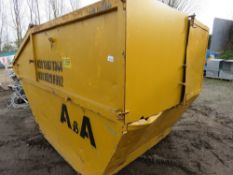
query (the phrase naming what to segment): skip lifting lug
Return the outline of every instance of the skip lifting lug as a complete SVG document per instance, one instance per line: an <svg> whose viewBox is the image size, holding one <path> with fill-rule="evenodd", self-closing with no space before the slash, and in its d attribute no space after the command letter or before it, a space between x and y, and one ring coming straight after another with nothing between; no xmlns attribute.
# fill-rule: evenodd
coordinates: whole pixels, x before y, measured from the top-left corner
<svg viewBox="0 0 233 175"><path fill-rule="evenodd" d="M130 112L128 111L124 111L126 112L118 112L117 115L117 119L120 120L124 120L126 115Z"/></svg>
<svg viewBox="0 0 233 175"><path fill-rule="evenodd" d="M123 10L126 10L126 0L121 0L121 1L123 4Z"/></svg>
<svg viewBox="0 0 233 175"><path fill-rule="evenodd" d="M186 83L182 82L178 84L180 84L180 85L185 87L186 85Z"/></svg>
<svg viewBox="0 0 233 175"><path fill-rule="evenodd" d="M190 22L190 26L194 27L195 22L196 14L192 14L194 15L190 15L188 18Z"/></svg>

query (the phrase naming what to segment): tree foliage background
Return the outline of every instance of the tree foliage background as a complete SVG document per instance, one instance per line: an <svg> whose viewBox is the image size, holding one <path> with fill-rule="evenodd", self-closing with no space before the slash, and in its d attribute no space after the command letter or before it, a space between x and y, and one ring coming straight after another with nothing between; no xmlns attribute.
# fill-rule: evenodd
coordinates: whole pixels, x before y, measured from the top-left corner
<svg viewBox="0 0 233 175"><path fill-rule="evenodd" d="M9 50L13 49L14 50L18 48L22 41L23 37L26 32L28 28L29 24L40 24L46 21L51 20L65 14L75 10L79 8L81 0L0 0L0 52L2 51ZM205 0L157 0L166 4L171 7L183 12L189 15L194 14L198 10L203 7L200 7L200 2ZM231 38L228 44L227 49L232 48L233 39ZM233 6L232 8L232 20L233 18ZM206 9L209 7L204 7Z"/></svg>
<svg viewBox="0 0 233 175"><path fill-rule="evenodd" d="M195 10L199 8L199 5L198 0L157 0L159 1L166 4L171 7L183 12L190 14L195 12Z"/></svg>
<svg viewBox="0 0 233 175"><path fill-rule="evenodd" d="M79 4L80 0L0 0L0 52L4 51L15 50L19 47L23 39L23 37L27 30L30 24L34 24L36 25L53 19L75 10L79 8Z"/></svg>

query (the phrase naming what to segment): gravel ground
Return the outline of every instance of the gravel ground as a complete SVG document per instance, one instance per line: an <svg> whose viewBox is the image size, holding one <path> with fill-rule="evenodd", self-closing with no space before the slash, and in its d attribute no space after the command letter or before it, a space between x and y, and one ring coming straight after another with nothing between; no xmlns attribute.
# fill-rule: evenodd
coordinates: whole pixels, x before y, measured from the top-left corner
<svg viewBox="0 0 233 175"><path fill-rule="evenodd" d="M179 122L175 126L172 133L165 139L137 160L120 172L119 175L130 175L128 174L138 175L142 174L149 175L187 175L191 174L198 175L232 175L233 171L233 83L206 79L204 84L204 88L201 95L187 111Z"/></svg>
<svg viewBox="0 0 233 175"><path fill-rule="evenodd" d="M0 90L3 89L8 89L7 84L8 86L11 82L11 81L6 70L5 69L1 69L0 67Z"/></svg>
<svg viewBox="0 0 233 175"><path fill-rule="evenodd" d="M191 174L198 175L232 175L233 169L233 83L222 81L212 80L206 79L204 85L203 91L201 95L183 116L181 120L176 124L171 134L159 144L154 147L142 156L118 173L118 175L187 175ZM29 108L23 109L11 109L7 108L7 102L11 93L8 91L0 91L0 175L76 175L75 171L69 166L47 142L40 133L35 123Z"/></svg>

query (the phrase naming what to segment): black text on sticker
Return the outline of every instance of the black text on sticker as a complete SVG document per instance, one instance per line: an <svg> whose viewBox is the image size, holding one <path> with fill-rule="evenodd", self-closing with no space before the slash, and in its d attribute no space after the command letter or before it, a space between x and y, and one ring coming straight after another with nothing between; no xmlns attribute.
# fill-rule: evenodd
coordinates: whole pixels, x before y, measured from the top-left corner
<svg viewBox="0 0 233 175"><path fill-rule="evenodd" d="M60 122L63 123L67 123L68 128L70 129L77 134L78 134L84 139L86 138L90 139L90 144L94 147L96 148L95 140L93 134L91 125L90 120L87 116L83 116L82 124L81 126L81 130L79 134L79 130L79 129L77 121L73 121L72 125L70 119L69 114L67 108L65 104L62 104L62 106L60 118Z"/></svg>

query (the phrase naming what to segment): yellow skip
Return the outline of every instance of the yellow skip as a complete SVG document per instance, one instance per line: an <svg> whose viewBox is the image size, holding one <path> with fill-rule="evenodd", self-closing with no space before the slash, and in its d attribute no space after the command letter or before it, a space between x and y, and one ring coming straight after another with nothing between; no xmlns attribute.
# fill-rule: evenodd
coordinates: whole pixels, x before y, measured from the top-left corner
<svg viewBox="0 0 233 175"><path fill-rule="evenodd" d="M14 69L21 80L35 118L43 134L51 144L70 164L75 170L85 175L91 175L114 174L156 144L170 132L172 127L200 92L203 78L203 71L208 38L208 29L194 19L164 5L156 0L104 0L44 24L30 28L14 60Z"/></svg>

